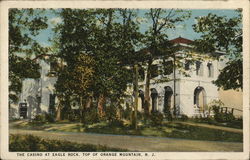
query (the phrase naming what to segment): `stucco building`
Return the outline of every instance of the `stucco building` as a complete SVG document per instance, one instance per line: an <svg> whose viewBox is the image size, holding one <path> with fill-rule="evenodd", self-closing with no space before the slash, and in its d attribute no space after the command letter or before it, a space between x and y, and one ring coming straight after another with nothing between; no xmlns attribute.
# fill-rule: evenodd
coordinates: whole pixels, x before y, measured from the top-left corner
<svg viewBox="0 0 250 160"><path fill-rule="evenodd" d="M191 53L185 49L192 47L191 45L192 41L181 37L179 37L170 41L176 45L180 45L183 50L178 51L175 55L184 56L189 53L193 56L199 56L204 57L192 63L189 63L188 59L183 58L182 69L177 68L171 73L167 75L160 74L151 79L150 90L151 102L150 110L155 110L163 112L166 107L170 107L172 112L175 106L177 115L185 114L190 117L195 116L206 116L209 111L208 104L214 100L219 100L221 96L223 101L230 97L225 97L224 93L218 91L218 88L211 82L217 79L220 71L225 65L226 60L224 54L220 52L210 53L202 55L202 56L197 53ZM25 118L34 118L35 115L44 112L51 113L55 112L55 110L57 103L54 86L57 79L54 75L53 65L41 60L39 62L41 66L41 78L37 79L27 79L23 80L23 85L18 104L10 104L10 118L18 118L21 116ZM139 82L139 103L138 110L143 111L144 102L145 78ZM162 60L159 56L153 63L156 71L162 69ZM242 105L242 98L239 97L235 103L235 105ZM124 101L131 104L133 98L132 96ZM132 87L128 87L127 94L133 95L132 94ZM26 112L27 112L26 117L21 115ZM169 79L166 81L161 81L161 79ZM242 106L237 106L238 108L242 108ZM208 58L210 57L216 57L214 58Z"/></svg>

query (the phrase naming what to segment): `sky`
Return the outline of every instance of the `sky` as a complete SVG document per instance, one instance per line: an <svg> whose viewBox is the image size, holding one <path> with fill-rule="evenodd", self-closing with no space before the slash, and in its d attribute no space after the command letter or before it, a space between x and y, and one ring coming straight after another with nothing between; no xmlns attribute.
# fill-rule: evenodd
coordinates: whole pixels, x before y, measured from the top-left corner
<svg viewBox="0 0 250 160"><path fill-rule="evenodd" d="M214 9L209 10L207 9L190 9L191 13L191 17L187 20L184 22L177 25L176 29L170 29L167 31L169 40L179 37L179 36L192 40L196 39L200 37L200 34L197 33L193 31L192 25L196 23L195 18L196 17L209 15L207 14L210 13L216 14L220 16L225 16L229 18L237 16L237 14L235 10L227 9L214 10ZM61 23L63 21L62 20L59 16L54 14L51 10L46 10L46 15L48 18L48 23L49 25L48 29L44 30L35 38L41 45L46 46L50 46L50 42L47 40L53 37L53 34L52 29L57 23ZM140 9L138 14L139 16L143 16L146 10L147 9ZM141 31L143 32L147 26L143 25L141 27Z"/></svg>

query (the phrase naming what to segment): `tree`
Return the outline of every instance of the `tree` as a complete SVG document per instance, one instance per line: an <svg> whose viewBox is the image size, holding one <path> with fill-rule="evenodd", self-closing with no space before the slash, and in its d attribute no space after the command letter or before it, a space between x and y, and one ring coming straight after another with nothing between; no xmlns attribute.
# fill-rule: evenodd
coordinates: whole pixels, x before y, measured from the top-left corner
<svg viewBox="0 0 250 160"><path fill-rule="evenodd" d="M100 118L105 116L104 108L106 96L114 100L119 100L123 95L129 81L131 81L130 70L126 67L130 62L131 57L134 53L133 48L135 43L133 37L135 33L130 30L135 30L136 26L132 20L133 18L133 12L128 10L114 9L88 9L84 10L76 9L63 9L60 14L64 22L57 28L60 32L59 41L59 57L66 63L65 68L73 68L77 65L75 58L73 58L85 54L92 59L93 59L94 63L89 64L93 70L93 78L92 76L90 86L86 88L85 95L96 98L98 102L97 106ZM119 15L122 15L123 18L120 19ZM82 93L78 92L78 96ZM80 77L80 74L75 75ZM62 78L64 73L62 71ZM62 80L66 80L63 77ZM78 83L82 83L79 80ZM80 89L78 86L76 89Z"/></svg>
<svg viewBox="0 0 250 160"><path fill-rule="evenodd" d="M61 103L67 99L71 100L71 101L75 99L79 101L81 113L80 112L81 118L82 120L83 118L84 112L86 109L85 105L86 105L84 102L89 96L88 90L93 82L93 77L94 73L93 66L94 62L92 58L88 56L88 55L82 54L78 56L77 56L75 60L74 59L75 65L72 66L62 67L56 84L55 86L58 99L59 99L59 103L60 103L57 110L57 115L56 119L60 121L61 117L60 114L63 103Z"/></svg>
<svg viewBox="0 0 250 160"><path fill-rule="evenodd" d="M210 13L206 16L202 17L196 17L197 23L193 25L194 30L198 33L202 33L201 38L196 40L194 44L195 44L197 50L201 52L210 52L220 51L224 52L229 60L226 65L227 65L223 70L222 68L217 80L213 82L220 88L222 88L226 90L231 89L242 89L243 85L243 77L242 54L242 19L241 10L236 10L237 16L230 18L223 16L219 16L215 14Z"/></svg>
<svg viewBox="0 0 250 160"><path fill-rule="evenodd" d="M168 10L164 9L151 9L146 13L146 17L150 20L151 25L145 33L145 40L144 42L147 49L146 64L147 68L146 69L146 77L145 94L144 105L146 115L150 114L149 113L150 103L150 97L149 93L150 89L150 81L152 77L152 73L153 61L157 56L164 56L164 59L168 59L171 57L173 57L176 50L169 42L168 38L167 33L166 34L167 29L173 28L174 29L179 22L182 22L190 16L190 13L185 11L172 9Z"/></svg>
<svg viewBox="0 0 250 160"><path fill-rule="evenodd" d="M9 82L10 80L9 87L9 99L11 103L18 101L18 95L21 91L22 85L22 80L25 78L39 78L40 74L39 69L40 69L39 65L36 60L37 60L36 56L46 53L48 49L40 45L35 39L41 30L46 29L48 25L46 24L47 18L43 14L43 10L37 9L10 9L9 12Z"/></svg>

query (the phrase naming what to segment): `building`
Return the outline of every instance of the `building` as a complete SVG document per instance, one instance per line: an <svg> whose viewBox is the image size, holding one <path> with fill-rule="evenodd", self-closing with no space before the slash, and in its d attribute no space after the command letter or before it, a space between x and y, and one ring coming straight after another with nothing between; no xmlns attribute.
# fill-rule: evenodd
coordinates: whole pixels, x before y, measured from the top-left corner
<svg viewBox="0 0 250 160"><path fill-rule="evenodd" d="M32 79L28 78L23 80L22 85L22 90L20 95L19 96L19 102L16 104L12 104L10 105L9 116L11 118L19 118L21 117L31 119L35 117L35 115L42 113L50 113L55 112L56 103L56 99L54 85L55 84L57 79L53 74L55 73L54 68L54 64L48 64L50 63L43 61L45 60L40 60L39 63L41 67L40 71L41 75L41 78L37 79Z"/></svg>
<svg viewBox="0 0 250 160"><path fill-rule="evenodd" d="M232 107L228 109L228 111L234 108L242 108L242 94L238 93L232 90L230 94L238 95L234 102L234 106L228 104L228 92L219 90L212 82L212 81L216 80L221 70L225 67L227 60L226 56L221 52L217 52L213 53L209 53L202 55L198 53L191 55L202 56L194 63L189 65L188 58L184 58L183 61L184 66L182 66L183 70L179 69L175 69L170 75L165 76L161 74L155 77L151 80L150 87L150 94L151 98L150 103L150 111L155 110L162 112L168 107L169 107L173 115L175 105L177 115L181 115L184 114L190 117L203 117L212 114L211 109L209 109L209 105L211 102L220 100L225 103L225 107ZM176 45L181 46L182 50L178 51L175 55L184 56L190 54L188 49L191 45L192 41L181 37L176 38L170 41ZM143 112L143 106L145 86L146 82L145 79L139 83L140 88L139 91L139 103L138 110ZM154 60L155 70L161 69L161 58ZM126 102L131 103L133 98L134 97L130 97ZM130 96L132 93L132 87L127 91ZM168 78L168 82L160 81L164 78ZM242 112L237 112L237 116L242 116Z"/></svg>
<svg viewBox="0 0 250 160"><path fill-rule="evenodd" d="M217 87L211 81L216 80L221 69L225 68L226 59L223 53L219 52L203 54L203 55L196 53L188 53L191 46L192 41L181 37L171 40L171 42L181 47L181 51L175 52L180 56L185 56L188 54L192 56L197 56L199 60L198 60L193 63L189 63L188 57L182 59L183 63L182 70L175 68L174 73L171 68L171 73L167 75L162 74L156 75L151 79L150 90L151 99L150 101L151 105L150 110L163 112L167 107L171 108L172 113L175 107L178 115L184 114L190 117L199 116L205 116L210 113L209 106L208 108L210 102L221 99L226 102L225 94L223 92L219 92ZM36 115L40 113L54 113L57 103L54 86L57 79L54 75L53 63L49 64L41 59L40 63L41 67L41 79L27 79L23 80L23 86L19 103L10 105L10 118L17 118L22 117L32 119ZM139 103L138 110L143 112L143 107L145 84L145 78L138 83L140 87L139 94ZM154 60L153 65L155 70L162 70L162 60L160 56L159 58ZM131 96L124 101L129 105L131 105L133 99L132 92L132 87L130 86L127 91L127 94ZM242 97L234 103L241 105L241 106L237 108L242 108ZM173 59L166 62L167 63L173 63ZM163 79L168 79L165 81L160 81Z"/></svg>

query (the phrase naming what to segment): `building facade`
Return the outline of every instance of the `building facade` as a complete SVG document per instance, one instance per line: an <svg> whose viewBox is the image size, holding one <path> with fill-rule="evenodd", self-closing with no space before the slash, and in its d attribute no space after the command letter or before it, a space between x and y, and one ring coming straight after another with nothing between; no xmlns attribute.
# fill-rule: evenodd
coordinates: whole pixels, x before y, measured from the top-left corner
<svg viewBox="0 0 250 160"><path fill-rule="evenodd" d="M180 115L184 114L190 117L199 116L205 116L211 113L208 107L209 103L215 100L219 100L221 95L218 90L218 88L211 82L217 79L221 69L225 67L226 60L223 54L219 52L214 53L217 58L202 58L193 63L184 62L183 71L176 69L168 75L160 74L151 79L150 88L150 110L164 112L168 106L172 113L176 107L176 113ZM37 79L27 79L23 80L23 85L18 104L10 104L10 118L19 118L21 117L31 119L35 117L35 115L42 113L52 113L56 111L57 101L54 86L57 79L54 75L53 65L41 60L40 62L41 70L41 78ZM144 104L144 95L146 80L145 79L139 82L139 97L138 110L143 112ZM190 47L191 40L180 37L171 41L175 44L186 48ZM133 101L132 90L131 86L127 89L127 94L131 96L125 100L124 108L126 105L131 105ZM155 70L161 69L162 59L160 58L154 61ZM178 52L178 54L183 55L187 54L186 50ZM21 112L27 112L26 116L23 116ZM208 57L212 54L205 54L204 57ZM166 81L161 81L161 79L169 79Z"/></svg>
<svg viewBox="0 0 250 160"><path fill-rule="evenodd" d="M155 110L162 112L168 107L169 107L173 115L174 109L177 115L181 115L184 114L190 117L201 116L206 116L212 113L208 106L212 101L221 99L217 88L212 82L217 79L221 69L225 68L226 59L222 52L217 52L212 54L216 56L216 58L208 58L212 55L210 54L201 55L204 57L191 64L189 64L187 60L183 64L182 69L177 69L169 75L165 76L161 74L151 79L150 88L150 111ZM138 110L143 112L144 100L144 95L146 80L139 82L140 89L139 92L139 105ZM193 41L180 37L175 39L171 40L176 45L182 46L184 48L188 48ZM156 59L153 63L158 70L162 67L160 63L161 59ZM181 51L175 54L185 55L189 51ZM132 92L132 87L127 91L131 96ZM165 78L169 80L165 82L160 81ZM133 97L129 98L133 100Z"/></svg>

